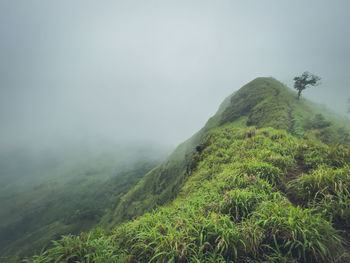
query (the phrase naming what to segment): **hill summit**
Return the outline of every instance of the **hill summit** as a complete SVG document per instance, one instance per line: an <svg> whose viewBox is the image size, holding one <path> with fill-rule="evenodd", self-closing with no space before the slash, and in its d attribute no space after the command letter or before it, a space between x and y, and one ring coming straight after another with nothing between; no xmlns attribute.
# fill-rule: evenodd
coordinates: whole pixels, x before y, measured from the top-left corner
<svg viewBox="0 0 350 263"><path fill-rule="evenodd" d="M253 126L258 128L271 127L284 130L298 137L312 137L330 144L344 143L350 140L349 134L344 127L340 125L341 120L314 103L297 99L296 93L275 79L261 77L253 80L225 99L214 116L209 119L205 126L188 140L181 144L164 163L147 174L139 184L125 196L117 208L111 221L112 225L139 215L173 199L193 169L193 158L200 147L200 143L210 130L227 125L238 127L246 127ZM333 119L335 123L327 122L324 116Z"/></svg>
<svg viewBox="0 0 350 263"><path fill-rule="evenodd" d="M59 241L55 241L53 247L32 258L28 262L144 262L339 262L348 260L345 243L350 226L350 154L348 126L343 126L340 118L305 100L298 101L295 93L273 78L257 78L224 100L217 112L202 129L182 144L159 166L148 172L135 187L124 196L112 215L103 219L101 223L108 229L108 233L98 229L76 236L65 236Z"/></svg>

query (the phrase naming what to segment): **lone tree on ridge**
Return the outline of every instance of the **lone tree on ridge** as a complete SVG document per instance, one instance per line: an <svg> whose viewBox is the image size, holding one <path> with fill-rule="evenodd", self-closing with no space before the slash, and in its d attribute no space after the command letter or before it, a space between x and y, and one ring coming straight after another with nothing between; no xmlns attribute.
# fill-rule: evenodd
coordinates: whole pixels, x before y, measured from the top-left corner
<svg viewBox="0 0 350 263"><path fill-rule="evenodd" d="M298 100L300 99L301 93L302 91L310 86L315 86L319 85L319 82L321 78L315 75L308 73L310 72L305 71L301 76L298 76L294 78L294 87L298 92Z"/></svg>

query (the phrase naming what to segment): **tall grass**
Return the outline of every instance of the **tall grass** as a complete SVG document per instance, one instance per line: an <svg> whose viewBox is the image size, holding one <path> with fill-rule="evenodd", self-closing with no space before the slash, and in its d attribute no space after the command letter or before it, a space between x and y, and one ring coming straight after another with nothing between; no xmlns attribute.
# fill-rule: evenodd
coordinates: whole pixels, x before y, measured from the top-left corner
<svg viewBox="0 0 350 263"><path fill-rule="evenodd" d="M322 209L318 209L331 194L337 202L348 200L349 172L348 167L336 168L319 164L316 169L291 181L287 188L298 197L303 206L311 206L307 208L292 205L281 191L282 177L287 177L290 170L296 167L298 158L304 161L306 167L309 148L304 145L305 141L271 128L258 130L252 128L239 130L226 126L212 131L201 143L201 150L197 155L197 163L193 171L176 199L166 206L159 207L152 212L116 227L110 234L100 232L77 236L66 236L40 255L28 260L28 262L197 262L337 262L343 254L343 241L338 232L332 225L331 215L339 215L329 208L327 217ZM315 144L314 149L325 152L325 156L330 152L329 148L322 144L319 149ZM312 206L315 201L319 207Z"/></svg>
<svg viewBox="0 0 350 263"><path fill-rule="evenodd" d="M335 168L324 165L320 165L318 168L307 174L305 174L294 180L289 183L289 191L297 197L302 202L308 206L315 208L322 212L330 220L344 228L350 228L350 170L348 166L341 168Z"/></svg>

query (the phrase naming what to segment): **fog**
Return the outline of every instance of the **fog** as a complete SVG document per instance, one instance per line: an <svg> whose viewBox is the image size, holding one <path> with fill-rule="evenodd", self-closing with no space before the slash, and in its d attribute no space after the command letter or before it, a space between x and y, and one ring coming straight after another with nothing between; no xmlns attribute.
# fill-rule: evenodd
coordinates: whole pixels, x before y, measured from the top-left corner
<svg viewBox="0 0 350 263"><path fill-rule="evenodd" d="M36 148L75 143L116 141L131 142L145 141L174 147L200 129L209 117L214 114L223 99L249 81L260 76L272 76L292 87L292 78L306 70L322 77L322 86L308 89L303 95L339 113L346 114L350 92L350 38L349 1L299 1L204 1L108 1L70 0L50 1L28 0L1 0L0 5L0 149L6 149L22 146Z"/></svg>

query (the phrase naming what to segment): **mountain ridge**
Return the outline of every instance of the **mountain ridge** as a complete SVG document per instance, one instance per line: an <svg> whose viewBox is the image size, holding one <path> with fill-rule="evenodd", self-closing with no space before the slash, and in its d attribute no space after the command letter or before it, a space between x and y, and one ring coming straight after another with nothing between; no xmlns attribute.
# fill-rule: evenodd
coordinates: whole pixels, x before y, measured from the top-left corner
<svg viewBox="0 0 350 263"><path fill-rule="evenodd" d="M214 116L210 118L203 128L183 143L160 165L149 172L124 196L111 217L102 219L102 225L110 231L106 233L100 228L77 236L65 236L59 241L55 241L53 247L26 261L32 263L63 261L71 262L85 260L89 262L347 262L347 253L344 239L350 227L350 162L349 131L336 119L329 119L330 114L317 108L305 100L298 101L294 92L273 78L256 78L225 99Z"/></svg>
<svg viewBox="0 0 350 263"><path fill-rule="evenodd" d="M126 195L115 211L111 226L123 221L130 219L152 209L157 205L161 205L175 197L177 191L181 186L189 175L192 165L192 157L196 152L196 146L211 129L235 122L241 127L248 126L256 126L257 128L268 127L272 127L278 129L283 129L297 136L303 136L304 130L303 125L307 118L311 118L314 114L312 109L303 101L297 100L296 93L280 82L273 78L259 77L245 85L240 89L229 96L222 102L214 116L209 119L202 129L201 129L187 140L179 145L163 164L146 174L139 184ZM162 189L160 187L164 181L171 185ZM150 193L141 191L146 188L154 190Z"/></svg>

